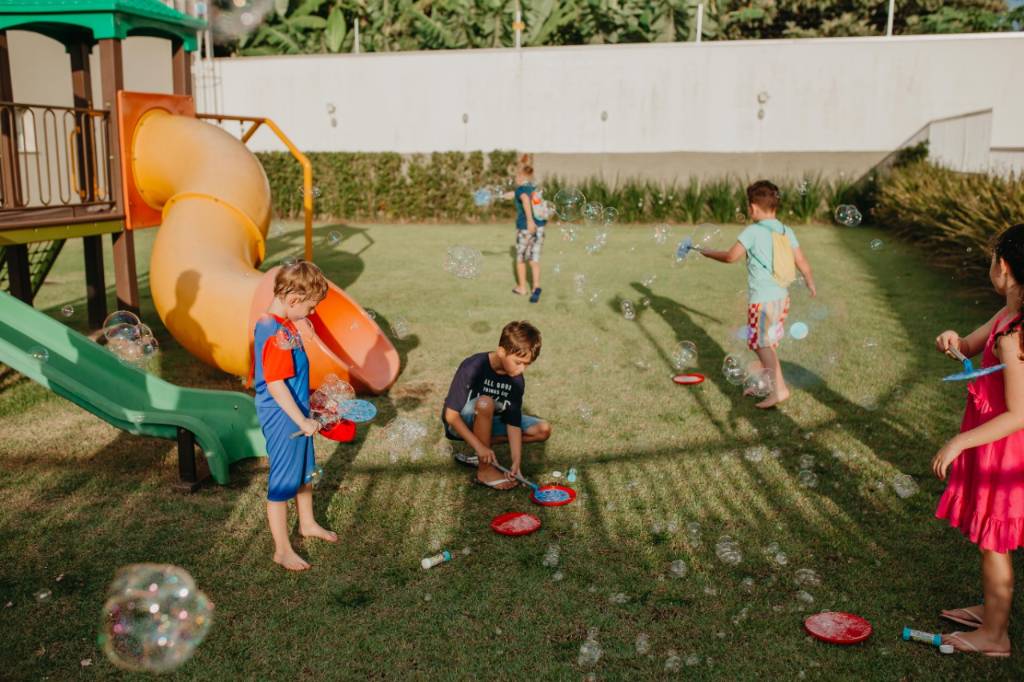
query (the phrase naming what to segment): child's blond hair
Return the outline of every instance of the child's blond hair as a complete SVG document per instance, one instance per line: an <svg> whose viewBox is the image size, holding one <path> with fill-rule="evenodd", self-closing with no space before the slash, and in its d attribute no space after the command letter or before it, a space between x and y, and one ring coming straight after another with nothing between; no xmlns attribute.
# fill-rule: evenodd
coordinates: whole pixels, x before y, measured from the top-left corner
<svg viewBox="0 0 1024 682"><path fill-rule="evenodd" d="M291 293L300 296L302 301L321 301L326 297L328 289L328 282L320 269L313 263L301 260L294 263L282 266L276 274L274 284L274 297L283 299Z"/></svg>

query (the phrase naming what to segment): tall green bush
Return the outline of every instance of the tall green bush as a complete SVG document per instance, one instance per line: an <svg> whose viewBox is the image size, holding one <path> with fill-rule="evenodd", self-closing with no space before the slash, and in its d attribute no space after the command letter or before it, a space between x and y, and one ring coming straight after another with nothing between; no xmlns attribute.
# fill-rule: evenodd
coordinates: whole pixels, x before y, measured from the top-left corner
<svg viewBox="0 0 1024 682"><path fill-rule="evenodd" d="M877 195L878 202L871 210L874 221L902 237L919 245L931 261L964 269L970 275L983 277L988 267L987 259L967 255L988 252L992 239L1008 226L1024 222L1024 176L999 177L983 174L961 173L935 166L925 161L915 161L884 174L878 178Z"/></svg>

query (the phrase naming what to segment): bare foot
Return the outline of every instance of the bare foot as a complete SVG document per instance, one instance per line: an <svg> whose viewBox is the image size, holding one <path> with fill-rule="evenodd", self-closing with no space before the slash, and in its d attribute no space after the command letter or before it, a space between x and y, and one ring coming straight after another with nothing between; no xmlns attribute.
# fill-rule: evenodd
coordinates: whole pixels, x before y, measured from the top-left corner
<svg viewBox="0 0 1024 682"><path fill-rule="evenodd" d="M982 604L975 606L944 610L940 612L940 616L947 619L969 627L980 627L983 622L984 609Z"/></svg>
<svg viewBox="0 0 1024 682"><path fill-rule="evenodd" d="M760 409L770 409L790 398L790 393L787 389L786 391L773 394L766 399L754 405Z"/></svg>
<svg viewBox="0 0 1024 682"><path fill-rule="evenodd" d="M321 539L331 543L335 543L338 541L338 537L336 533L326 529L317 524L313 524L308 527L300 527L300 535L304 537L313 537Z"/></svg>
<svg viewBox="0 0 1024 682"><path fill-rule="evenodd" d="M958 651L963 653L1002 654L1008 655L1010 651L1010 641L1006 633L1000 637L994 636L984 630L980 629L970 632L959 632L943 635L942 641L946 644L950 644Z"/></svg>
<svg viewBox="0 0 1024 682"><path fill-rule="evenodd" d="M754 396L756 390L752 388L748 388L744 390L742 395L745 397L749 397Z"/></svg>
<svg viewBox="0 0 1024 682"><path fill-rule="evenodd" d="M527 295L528 292L526 290L522 289L517 286L511 291L515 294L518 295L523 296Z"/></svg>
<svg viewBox="0 0 1024 682"><path fill-rule="evenodd" d="M275 553L273 557L274 561L282 566L286 569L292 571L303 571L311 568L310 564L292 550L286 553Z"/></svg>

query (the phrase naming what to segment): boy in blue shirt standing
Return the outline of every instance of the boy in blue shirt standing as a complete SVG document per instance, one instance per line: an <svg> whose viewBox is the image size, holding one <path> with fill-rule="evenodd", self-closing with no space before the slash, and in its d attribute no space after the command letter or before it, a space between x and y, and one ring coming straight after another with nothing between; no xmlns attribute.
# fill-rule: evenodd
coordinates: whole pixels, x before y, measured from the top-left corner
<svg viewBox="0 0 1024 682"><path fill-rule="evenodd" d="M518 295L526 295L528 291L526 277L526 263L530 262L533 286L530 303L538 303L541 294L540 279L540 259L546 221L534 215L535 206L543 206L543 200L533 184L533 170L529 155L524 155L520 160L516 176L516 187L513 196L517 212L516 227L517 231L516 246L516 261L517 285L512 292Z"/></svg>
<svg viewBox="0 0 1024 682"><path fill-rule="evenodd" d="M704 256L725 263L733 263L746 256L748 275L748 292L747 335L748 347L756 353L763 367L769 370L773 378L773 392L755 406L762 409L771 408L789 398L790 392L785 383L776 349L784 334L784 323L789 307L788 287L794 278L794 266L803 276L812 297L817 294L810 265L804 255L794 232L776 218L780 197L778 187L769 181L761 180L747 187L748 214L755 222L741 232L736 243L727 251L699 249Z"/></svg>
<svg viewBox="0 0 1024 682"><path fill-rule="evenodd" d="M275 276L274 298L265 315L257 322L254 331L254 382L257 414L266 440L270 466L268 481L267 516L275 547L273 560L289 570L298 571L309 569L311 565L295 552L290 542L287 524L287 501L296 498L300 534L305 537L317 537L332 543L337 542L337 534L318 525L313 515L311 478L316 467L312 437L320 428L319 422L309 417L310 407L309 364L296 323L310 325L306 319L327 294L328 284L321 271L312 263L301 261L282 267ZM297 430L302 431L302 437L290 437Z"/></svg>

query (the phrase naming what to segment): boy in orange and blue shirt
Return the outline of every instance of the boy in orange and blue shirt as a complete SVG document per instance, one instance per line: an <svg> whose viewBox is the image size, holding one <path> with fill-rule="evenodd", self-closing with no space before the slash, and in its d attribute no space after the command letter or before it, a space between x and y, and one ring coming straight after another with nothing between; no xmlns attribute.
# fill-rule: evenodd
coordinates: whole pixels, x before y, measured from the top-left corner
<svg viewBox="0 0 1024 682"><path fill-rule="evenodd" d="M311 566L294 551L288 536L287 519L287 501L295 497L299 520L299 533L305 537L317 537L332 543L337 542L337 535L319 525L313 516L311 479L316 467L312 436L320 429L320 423L309 417L310 405L309 364L296 323L310 325L306 319L326 295L328 284L321 271L311 263L301 261L281 268L275 277L273 302L254 328L254 378L256 410L267 445L270 467L268 480L267 515L275 546L273 560L289 570L306 570ZM291 438L296 431L302 431L302 437Z"/></svg>

